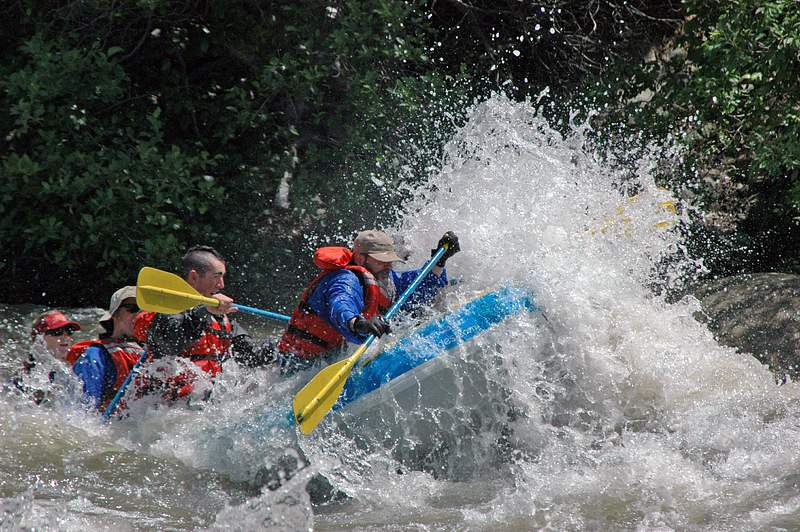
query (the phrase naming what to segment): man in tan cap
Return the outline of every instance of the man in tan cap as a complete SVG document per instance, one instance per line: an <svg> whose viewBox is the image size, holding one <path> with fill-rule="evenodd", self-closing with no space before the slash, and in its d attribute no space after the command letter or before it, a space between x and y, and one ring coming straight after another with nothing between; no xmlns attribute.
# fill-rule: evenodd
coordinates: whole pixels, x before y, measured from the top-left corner
<svg viewBox="0 0 800 532"><path fill-rule="evenodd" d="M395 300L396 294L401 293L416 279L420 270L412 270L398 273L393 270L394 262L405 262L397 253L393 239L381 230L367 230L357 234L351 250L343 247L322 247L315 252L314 263L322 270L307 286L278 345L280 366L287 372L310 366L316 359L336 353L348 342L362 344L369 335L381 336L391 330L383 317ZM448 231L439 241L435 250L446 244L447 251L417 288L415 294L406 302L406 306L414 306L431 300L439 289L447 285L445 261L460 250L458 240L454 233Z"/></svg>

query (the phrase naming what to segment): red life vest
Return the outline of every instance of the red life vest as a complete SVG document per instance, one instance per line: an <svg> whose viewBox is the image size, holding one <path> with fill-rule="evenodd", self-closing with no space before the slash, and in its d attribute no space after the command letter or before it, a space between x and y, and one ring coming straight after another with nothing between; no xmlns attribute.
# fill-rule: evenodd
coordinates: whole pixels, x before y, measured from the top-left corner
<svg viewBox="0 0 800 532"><path fill-rule="evenodd" d="M392 303L391 299L377 280L366 268L350 263L352 259L352 251L343 247L323 247L316 250L313 263L323 270L305 287L298 304L293 311L287 328L278 344L278 349L283 352L292 354L300 358L308 360L318 357L344 344L344 337L331 325L316 313L308 303L311 296L322 278L333 271L344 269L351 271L358 277L364 291L364 307L360 315L368 319L379 314L387 312Z"/></svg>
<svg viewBox="0 0 800 532"><path fill-rule="evenodd" d="M196 365L212 377L222 371L222 362L230 356L230 350L232 342L232 325L226 316L222 316L222 324L212 315L209 327L204 334L179 356L189 358Z"/></svg>
<svg viewBox="0 0 800 532"><path fill-rule="evenodd" d="M233 328L227 316L223 316L222 324L212 315L209 325L201 337L178 356L189 358L195 364L212 377L222 371L222 361L228 357L232 342L231 335ZM152 312L142 312L136 317L135 326L135 337L146 341L147 333L156 313Z"/></svg>
<svg viewBox="0 0 800 532"><path fill-rule="evenodd" d="M107 351L114 365L116 372L116 377L112 386L105 391L100 406L101 411L110 402L144 352L144 348L140 343L132 341L121 341L113 339L106 339L102 340L93 340L76 343L70 349L66 357L68 364L73 365L78 359L90 346L101 346Z"/></svg>

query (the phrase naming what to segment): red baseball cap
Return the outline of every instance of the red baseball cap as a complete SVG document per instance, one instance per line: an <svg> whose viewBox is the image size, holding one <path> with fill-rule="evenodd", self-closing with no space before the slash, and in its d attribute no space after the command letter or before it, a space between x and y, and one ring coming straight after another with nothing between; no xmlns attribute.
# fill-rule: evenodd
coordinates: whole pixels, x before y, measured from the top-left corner
<svg viewBox="0 0 800 532"><path fill-rule="evenodd" d="M32 326L31 336L34 337L38 334L42 334L47 331L58 329L64 327L70 327L77 331L77 330L81 330L81 327L77 322L70 320L59 310L52 310L44 313L35 319Z"/></svg>

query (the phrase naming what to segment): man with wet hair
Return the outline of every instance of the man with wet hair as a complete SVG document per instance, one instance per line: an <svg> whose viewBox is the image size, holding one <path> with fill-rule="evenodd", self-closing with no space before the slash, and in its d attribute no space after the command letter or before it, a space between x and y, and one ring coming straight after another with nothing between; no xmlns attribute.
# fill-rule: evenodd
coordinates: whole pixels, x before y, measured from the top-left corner
<svg viewBox="0 0 800 532"><path fill-rule="evenodd" d="M271 342L257 343L240 324L228 317L237 310L231 298L223 294L226 262L220 253L210 246L196 246L189 249L182 259L184 279L203 296L219 300L218 306L198 306L176 314L164 314L144 312L137 316L136 336L146 341L149 352L154 359L169 357L179 357L188 359L205 372L210 378L222 371L222 363L232 357L241 364L252 367L269 364L272 360ZM187 389L177 395L187 395L191 390Z"/></svg>
<svg viewBox="0 0 800 532"><path fill-rule="evenodd" d="M213 248L209 246L198 245L190 248L182 258L181 262L184 276L188 277L189 273L193 270L203 274L212 268L215 261L225 263L224 258Z"/></svg>

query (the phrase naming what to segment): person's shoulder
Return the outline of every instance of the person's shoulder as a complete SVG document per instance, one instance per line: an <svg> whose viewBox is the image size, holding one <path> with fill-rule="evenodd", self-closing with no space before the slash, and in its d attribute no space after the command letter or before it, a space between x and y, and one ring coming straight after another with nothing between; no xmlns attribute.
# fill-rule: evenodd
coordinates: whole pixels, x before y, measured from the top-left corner
<svg viewBox="0 0 800 532"><path fill-rule="evenodd" d="M360 281L355 273L345 269L333 271L323 277L314 293L314 297L320 297L326 299L336 297L342 294L351 294L359 292L361 289Z"/></svg>
<svg viewBox="0 0 800 532"><path fill-rule="evenodd" d="M88 340L75 343L68 350L66 357L66 362L70 365L74 364L83 357L88 350L100 342L97 340Z"/></svg>
<svg viewBox="0 0 800 532"><path fill-rule="evenodd" d="M144 341L140 333L150 326L158 324L165 324L177 321L185 321L208 320L212 315L204 305L199 305L177 313L170 314L164 313L158 313L150 312L149 316L145 316L139 320L138 316L135 324L134 338ZM138 329L135 325L141 325Z"/></svg>
<svg viewBox="0 0 800 532"><path fill-rule="evenodd" d="M399 271L391 270L390 275L391 279L395 282L399 280L408 279L412 279L416 277L421 271L422 267L418 268Z"/></svg>
<svg viewBox="0 0 800 532"><path fill-rule="evenodd" d="M96 360L100 359L105 360L109 358L109 353L106 347L99 341L88 346L84 352L78 360L82 359L91 360Z"/></svg>
<svg viewBox="0 0 800 532"><path fill-rule="evenodd" d="M358 282L358 278L356 273L350 270L346 269L340 269L338 270L334 270L324 276L321 282L332 283L340 283L342 282L347 283Z"/></svg>

